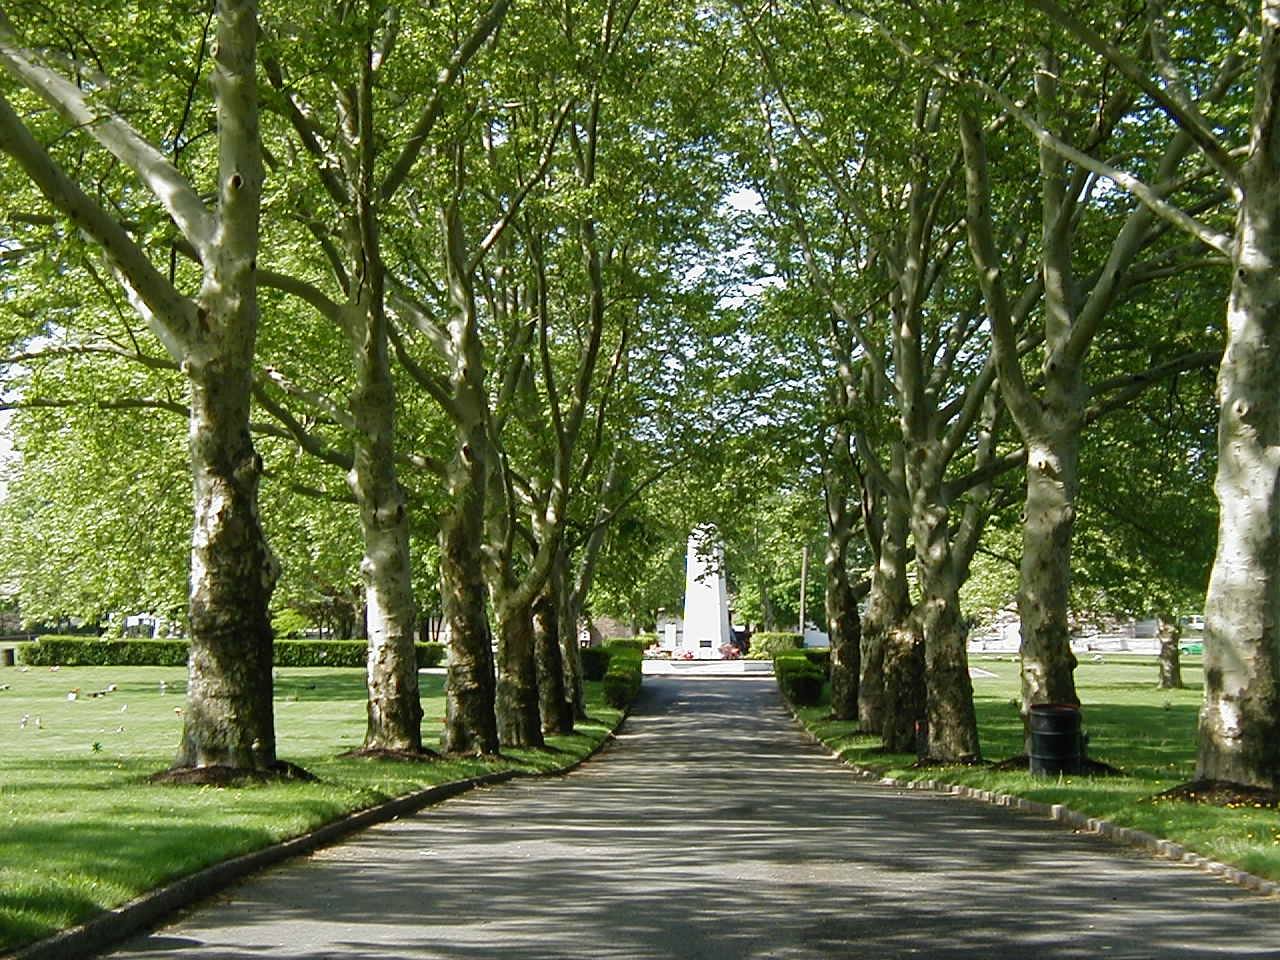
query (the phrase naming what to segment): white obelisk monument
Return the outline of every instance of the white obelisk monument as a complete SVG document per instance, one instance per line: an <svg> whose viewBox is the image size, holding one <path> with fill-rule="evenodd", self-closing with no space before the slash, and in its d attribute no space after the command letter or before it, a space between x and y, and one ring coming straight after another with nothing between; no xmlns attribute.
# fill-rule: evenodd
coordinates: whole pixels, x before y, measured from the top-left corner
<svg viewBox="0 0 1280 960"><path fill-rule="evenodd" d="M683 623L682 650L691 652L697 659L720 659L720 647L731 638L722 548L713 527L702 527L694 530L689 539L687 550L686 581Z"/></svg>

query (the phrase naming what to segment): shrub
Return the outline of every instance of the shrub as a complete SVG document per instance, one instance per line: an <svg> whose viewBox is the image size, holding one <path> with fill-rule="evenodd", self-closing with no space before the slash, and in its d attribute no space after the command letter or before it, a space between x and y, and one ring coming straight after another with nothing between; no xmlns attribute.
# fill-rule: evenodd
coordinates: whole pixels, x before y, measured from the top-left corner
<svg viewBox="0 0 1280 960"><path fill-rule="evenodd" d="M276 638L301 638L304 632L311 624L309 618L294 608L286 608L274 614L271 619L273 633Z"/></svg>
<svg viewBox="0 0 1280 960"><path fill-rule="evenodd" d="M818 704L826 677L824 671L810 660L803 651L783 653L774 659L774 673L783 696L794 706L810 706Z"/></svg>
<svg viewBox="0 0 1280 960"><path fill-rule="evenodd" d="M634 701L640 690L642 679L642 657L639 652L631 649L615 647L609 655L608 666L603 678L605 699L610 705L618 709L625 709Z"/></svg>
<svg viewBox="0 0 1280 960"><path fill-rule="evenodd" d="M34 643L19 649L18 658L24 665L32 666L186 666L188 658L188 643L184 640L111 640L80 636L42 636Z"/></svg>
<svg viewBox="0 0 1280 960"><path fill-rule="evenodd" d="M764 660L773 659L779 652L801 648L803 644L803 637L797 633L774 633L760 632L752 635L750 639L750 648L747 654L747 659Z"/></svg>
<svg viewBox="0 0 1280 960"><path fill-rule="evenodd" d="M184 640L106 640L94 637L46 636L20 649L18 655L22 663L31 666L186 666L188 657L188 643ZM300 641L281 640L274 643L274 665L291 667L365 667L367 660L367 642L362 640ZM441 665L445 656L444 645L437 643L417 643L416 648L419 668Z"/></svg>
<svg viewBox="0 0 1280 960"><path fill-rule="evenodd" d="M634 637L624 637L610 638L605 641L605 647L611 649L630 649L642 654L648 647L657 642L656 635L642 635Z"/></svg>
<svg viewBox="0 0 1280 960"><path fill-rule="evenodd" d="M583 679L590 681L599 681L603 680L608 668L610 657L610 649L606 647L586 647L580 649L580 655Z"/></svg>
<svg viewBox="0 0 1280 960"><path fill-rule="evenodd" d="M829 647L825 648L805 648L802 652L808 661L823 671L824 675L829 675L830 671L831 651Z"/></svg>
<svg viewBox="0 0 1280 960"><path fill-rule="evenodd" d="M445 665L447 658L447 649L445 644L436 642L427 642L425 643L416 643L415 647L417 654L417 663L419 668L425 668L436 667Z"/></svg>

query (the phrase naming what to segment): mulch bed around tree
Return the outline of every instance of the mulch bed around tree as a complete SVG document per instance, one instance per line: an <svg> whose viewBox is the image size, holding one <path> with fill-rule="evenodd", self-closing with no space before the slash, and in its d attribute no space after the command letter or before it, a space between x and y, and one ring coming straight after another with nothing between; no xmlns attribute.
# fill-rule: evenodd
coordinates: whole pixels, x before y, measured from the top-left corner
<svg viewBox="0 0 1280 960"><path fill-rule="evenodd" d="M1103 777L1110 776L1126 776L1123 771L1104 762L1085 757L1083 761L1082 769L1078 772L1082 775ZM1023 772L1029 770L1029 755L1022 754L994 763L993 768L998 771Z"/></svg>
<svg viewBox="0 0 1280 960"><path fill-rule="evenodd" d="M339 759L355 759L386 760L404 762L425 762L439 759L439 754L427 748L423 748L419 751L412 751L388 749L368 749L360 748L343 753L339 755Z"/></svg>
<svg viewBox="0 0 1280 960"><path fill-rule="evenodd" d="M1197 803L1230 808L1280 808L1280 791L1261 787L1218 780L1196 780L1175 787L1156 795L1152 799Z"/></svg>
<svg viewBox="0 0 1280 960"><path fill-rule="evenodd" d="M190 785L232 786L253 782L266 782L280 780L315 781L316 777L302 768L286 761L279 761L270 771L252 771L220 765L174 768L156 773L148 778L148 782L159 784Z"/></svg>

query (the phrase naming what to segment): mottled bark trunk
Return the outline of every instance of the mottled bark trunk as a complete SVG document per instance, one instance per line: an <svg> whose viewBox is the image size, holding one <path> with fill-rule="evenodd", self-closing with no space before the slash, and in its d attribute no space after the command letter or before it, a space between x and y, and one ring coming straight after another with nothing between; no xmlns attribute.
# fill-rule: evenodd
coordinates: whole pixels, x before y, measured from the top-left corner
<svg viewBox="0 0 1280 960"><path fill-rule="evenodd" d="M449 487L451 502L441 520L441 592L445 618L451 632L446 690L446 718L443 747L451 753L496 754L499 748L495 711L495 675L482 564L484 493L484 465L479 453L465 439L450 470Z"/></svg>
<svg viewBox="0 0 1280 960"><path fill-rule="evenodd" d="M1280 788L1280 484L1280 297L1280 44L1280 1L1263 0L1263 28L1255 90L1251 151L1242 171L1242 200L1237 219L1225 352L1219 370L1218 471L1214 487L1220 508L1217 549L1205 603L1205 699L1200 713L1197 776Z"/></svg>
<svg viewBox="0 0 1280 960"><path fill-rule="evenodd" d="M225 0L219 3L214 79L219 135L218 203L219 235L206 255L198 318L185 359L191 386L189 445L193 475L194 511L189 612L190 644L188 692L175 768L219 765L262 772L276 766L272 694L272 636L268 609L278 572L258 521L257 496L262 463L250 440L249 421L252 370L258 315L256 276L259 207L262 181L256 86L256 4Z"/></svg>
<svg viewBox="0 0 1280 960"><path fill-rule="evenodd" d="M251 443L248 427L251 367L243 351L240 356L191 365L190 451L194 483L194 518L189 615L190 643L188 691L180 746L173 767L222 766L265 772L276 765L272 694L272 636L268 607L278 573L257 517L257 493L262 464Z"/></svg>
<svg viewBox="0 0 1280 960"><path fill-rule="evenodd" d="M373 50L368 39L360 48L359 81L348 116L346 169L353 205L345 224L350 288L347 312L354 385L349 401L353 424L353 465L347 480L358 506L365 550L360 569L365 589L368 700L365 751L421 752L422 746L420 701L414 637L415 606L411 576L407 503L397 477L395 461L395 393L389 366L384 273L381 255L375 174Z"/></svg>
<svg viewBox="0 0 1280 960"><path fill-rule="evenodd" d="M495 712L496 686L492 639L488 621L484 569L485 527L490 471L497 469L488 433L488 402L483 345L480 338L473 276L467 265L469 260L459 212L451 205L442 214L447 256L445 260L449 288L452 404L450 411L455 423L456 452L447 469L449 506L441 520L441 590L445 617L450 626L450 646L446 693L446 727L443 742L448 753L496 754L500 748Z"/></svg>
<svg viewBox="0 0 1280 960"><path fill-rule="evenodd" d="M1180 654L1181 628L1176 618L1161 616L1159 620L1158 636L1159 640L1158 666L1159 672L1158 689L1183 689L1183 683L1181 675Z"/></svg>
<svg viewBox="0 0 1280 960"><path fill-rule="evenodd" d="M850 585L847 565L848 545L852 535L853 518L849 506L853 466L849 448L849 437L842 426L836 430L834 445L824 468L824 487L828 525L828 542L824 558L825 574L824 601L831 647L830 674L832 716L840 720L857 720L861 661L861 627L857 602Z"/></svg>
<svg viewBox="0 0 1280 960"><path fill-rule="evenodd" d="M564 691L570 712L575 722L586 719L585 703L577 628L579 612L575 597L576 591L570 581L569 549L562 544L550 577L550 589L557 604L557 622L561 655L564 673Z"/></svg>
<svg viewBox="0 0 1280 960"><path fill-rule="evenodd" d="M849 583L848 575L843 556L834 561L829 555L827 561L825 604L831 646L831 699L832 715L839 720L857 720L861 653L860 648L861 634L859 613L856 599Z"/></svg>
<svg viewBox="0 0 1280 960"><path fill-rule="evenodd" d="M918 750L917 731L926 718L925 656L923 637L915 618L909 617L888 627L884 634L881 647L884 666L884 679L880 731L883 749L890 753L913 753Z"/></svg>
<svg viewBox="0 0 1280 960"><path fill-rule="evenodd" d="M574 723L573 708L567 693L565 664L562 652L559 619L560 600L550 581L534 605L535 636L534 641L536 676L541 724L543 734L564 734L572 732Z"/></svg>
<svg viewBox="0 0 1280 960"><path fill-rule="evenodd" d="M1069 424L1061 430L1043 436L1027 438L1026 494L1018 601L1021 629L1022 708L1024 715L1031 705L1047 703L1080 704L1073 679L1077 660L1071 650L1068 617L1079 439L1079 427ZM1053 419L1047 410L1045 420Z"/></svg>
<svg viewBox="0 0 1280 960"><path fill-rule="evenodd" d="M405 500L396 477L393 457L394 399L385 364L352 396L351 405L356 423L355 462L348 481L358 503L365 550L360 569L365 588L368 643L367 682L368 694L367 725L364 749L416 752L422 750L421 721L422 717L414 640L415 609L410 570L408 519Z"/></svg>
<svg viewBox="0 0 1280 960"><path fill-rule="evenodd" d="M926 715L928 726L925 755L939 761L969 761L981 758L971 680L968 669L965 631L961 628L958 592L960 586L951 552L948 510L940 503L940 493L930 470L909 471L913 504L912 528L922 600L916 610L925 645Z"/></svg>
<svg viewBox="0 0 1280 960"><path fill-rule="evenodd" d="M859 694L859 723L862 730L870 733L885 732L887 715L900 716L900 709L888 707L888 687L892 682L895 690L894 703L909 704L913 698L902 694L916 683L910 678L923 675L912 666L912 660L898 652L889 657L888 650L894 631L903 629L911 609L906 571L909 516L900 504L887 503L878 556L862 626L862 667ZM908 674L900 678L890 678L891 672L900 666L908 670Z"/></svg>
<svg viewBox="0 0 1280 960"><path fill-rule="evenodd" d="M540 747L544 745L539 708L538 680L534 654L534 625L531 605L521 604L506 604L495 598L496 627L498 634L498 673L496 707L499 741L503 747Z"/></svg>

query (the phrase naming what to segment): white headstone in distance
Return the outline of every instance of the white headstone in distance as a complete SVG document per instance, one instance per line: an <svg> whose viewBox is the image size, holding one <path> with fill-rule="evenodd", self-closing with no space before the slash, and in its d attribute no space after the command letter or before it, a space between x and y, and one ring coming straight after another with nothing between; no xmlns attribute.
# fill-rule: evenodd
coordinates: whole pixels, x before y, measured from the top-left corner
<svg viewBox="0 0 1280 960"><path fill-rule="evenodd" d="M723 551L713 527L695 529L688 540L682 650L691 652L697 659L720 659L720 647L729 641L731 635L728 612L728 602L723 565Z"/></svg>

